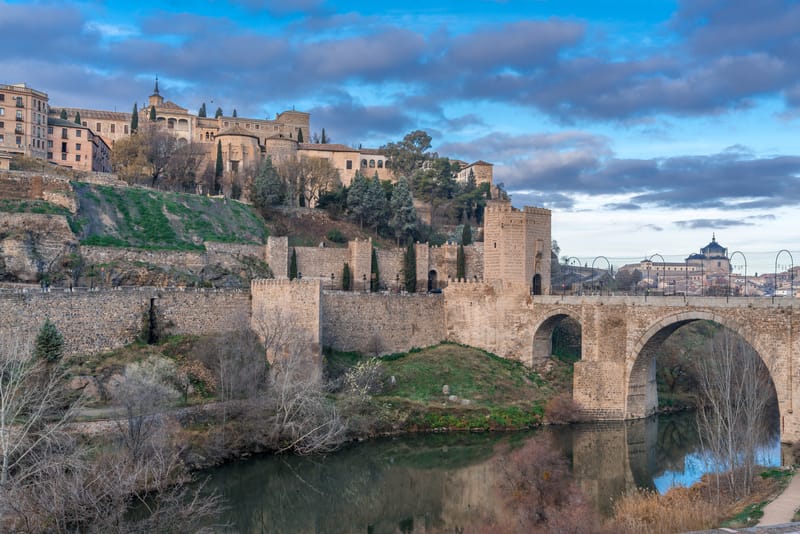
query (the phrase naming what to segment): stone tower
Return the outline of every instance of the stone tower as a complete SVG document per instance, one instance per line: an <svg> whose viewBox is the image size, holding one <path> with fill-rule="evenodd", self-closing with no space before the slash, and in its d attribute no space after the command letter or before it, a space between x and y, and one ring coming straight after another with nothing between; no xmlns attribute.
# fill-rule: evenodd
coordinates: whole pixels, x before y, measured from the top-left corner
<svg viewBox="0 0 800 534"><path fill-rule="evenodd" d="M511 284L523 284L528 286L534 294L548 294L550 290L551 213L549 209L526 207L521 211L512 207L509 200L497 200L488 202L484 216L484 279L489 282L496 281Z"/></svg>

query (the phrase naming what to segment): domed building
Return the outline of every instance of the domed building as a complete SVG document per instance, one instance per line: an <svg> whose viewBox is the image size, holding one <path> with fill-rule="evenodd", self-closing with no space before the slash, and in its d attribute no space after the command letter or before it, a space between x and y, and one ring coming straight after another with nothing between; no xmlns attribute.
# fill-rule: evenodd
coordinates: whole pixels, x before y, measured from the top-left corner
<svg viewBox="0 0 800 534"><path fill-rule="evenodd" d="M712 234L712 241L700 250L700 253L692 254L685 259L690 268L701 271L708 275L719 274L723 274L727 275L730 271L730 262L728 256L728 249L720 245L715 238L715 234Z"/></svg>

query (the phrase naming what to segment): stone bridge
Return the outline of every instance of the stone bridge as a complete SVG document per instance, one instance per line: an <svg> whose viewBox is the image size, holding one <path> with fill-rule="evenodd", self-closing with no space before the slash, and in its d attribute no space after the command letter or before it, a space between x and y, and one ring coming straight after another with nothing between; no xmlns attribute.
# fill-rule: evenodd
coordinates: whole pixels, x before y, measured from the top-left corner
<svg viewBox="0 0 800 534"><path fill-rule="evenodd" d="M737 333L756 350L770 372L779 404L782 442L794 442L800 439L800 418L795 413L794 403L799 394L795 356L800 350L800 329L794 326L798 303L796 299L701 297L561 296L532 296L526 286L509 284L453 283L445 291L445 309L446 339L486 349L501 356L520 360L530 365L551 355L553 328L567 316L581 324L582 343L581 358L574 368L574 398L588 415L599 420L635 419L648 416L656 410L658 404L655 377L655 356L664 340L679 327L693 321L708 320L724 326Z"/></svg>

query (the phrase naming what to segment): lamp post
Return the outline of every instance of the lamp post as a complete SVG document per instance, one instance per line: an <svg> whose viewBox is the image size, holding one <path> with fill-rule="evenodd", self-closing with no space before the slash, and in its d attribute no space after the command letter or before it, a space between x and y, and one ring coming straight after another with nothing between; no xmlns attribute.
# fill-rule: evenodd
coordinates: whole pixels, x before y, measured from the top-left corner
<svg viewBox="0 0 800 534"><path fill-rule="evenodd" d="M574 257L567 257L565 260L565 266L566 264L569 268L570 266L570 271L574 276L575 272L575 263L573 262L577 262L577 266L580 266L580 261L578 258Z"/></svg>
<svg viewBox="0 0 800 534"><path fill-rule="evenodd" d="M729 264L736 253L742 256L744 263L744 278L745 282L744 287L744 296L747 297L747 262L746 257L741 251L735 251L729 255ZM733 269L730 265L729 272L728 289L728 293L730 296L731 288L731 273Z"/></svg>
<svg viewBox="0 0 800 534"><path fill-rule="evenodd" d="M608 268L609 274L611 270L611 266L610 262L607 257L603 256L598 256L593 259L592 266L592 276L593 282L594 284L595 270L595 263L598 259L602 259L606 261ZM600 286L601 290L600 293L602 296L602 282Z"/></svg>
<svg viewBox="0 0 800 534"><path fill-rule="evenodd" d="M790 261L790 293L792 297L794 296L793 285L793 258L791 253L785 249L781 249L776 255L775 261L774 278L774 287L772 299L772 302L774 302L774 297L777 290L778 282L777 273L778 263L778 259L783 252L789 255Z"/></svg>
<svg viewBox="0 0 800 534"><path fill-rule="evenodd" d="M330 278L331 282L331 286L330 286L332 290L335 289L335 274L333 273L331 273Z"/></svg>
<svg viewBox="0 0 800 534"><path fill-rule="evenodd" d="M666 291L666 262L662 255L656 253L651 255L648 260L652 265L652 259L657 256L661 259L662 267L662 273L664 281L665 287L663 294L665 295ZM658 282L655 287L658 288ZM657 268L656 270L656 276L657 274Z"/></svg>
<svg viewBox="0 0 800 534"><path fill-rule="evenodd" d="M366 274L362 274L362 278L364 286L364 292L368 291L367 290L366 287L367 281Z"/></svg>

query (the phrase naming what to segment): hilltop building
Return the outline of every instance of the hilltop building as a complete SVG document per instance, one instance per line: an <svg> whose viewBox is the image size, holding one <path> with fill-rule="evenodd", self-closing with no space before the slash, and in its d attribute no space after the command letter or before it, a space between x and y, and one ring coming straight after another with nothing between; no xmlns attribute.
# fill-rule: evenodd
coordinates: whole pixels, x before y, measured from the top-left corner
<svg viewBox="0 0 800 534"><path fill-rule="evenodd" d="M47 128L48 94L35 90L22 83L10 85L0 85L0 159L0 166L5 166L1 161L8 161L11 156L18 154L39 159L45 159L47 154Z"/></svg>

